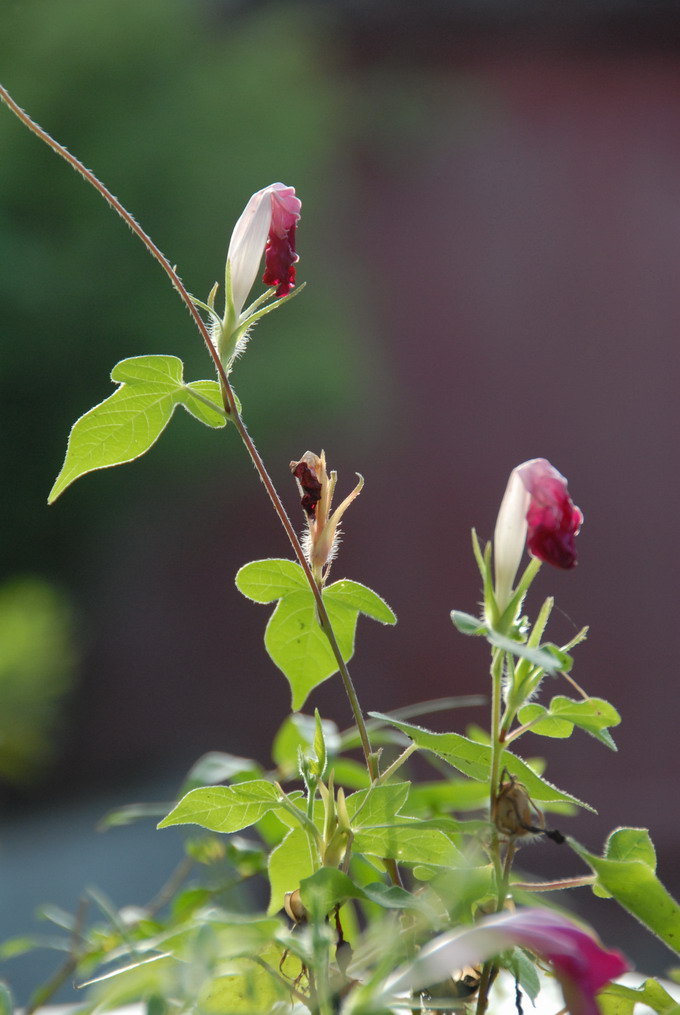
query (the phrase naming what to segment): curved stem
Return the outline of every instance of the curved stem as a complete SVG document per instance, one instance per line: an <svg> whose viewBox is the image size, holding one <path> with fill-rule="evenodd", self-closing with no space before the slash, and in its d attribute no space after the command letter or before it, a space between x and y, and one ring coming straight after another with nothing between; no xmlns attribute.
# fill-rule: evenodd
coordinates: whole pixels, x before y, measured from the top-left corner
<svg viewBox="0 0 680 1015"><path fill-rule="evenodd" d="M62 145L53 138L28 115L14 100L6 89L0 84L0 98L25 126L82 176L94 188L129 227L170 278L171 283L188 310L209 352L219 377L226 412L234 424L261 479L314 595L321 627L328 640L338 666L359 733L368 771L373 781L378 777L377 759L371 748L365 722L351 678L336 639L320 590L315 581L297 535L271 479L239 413L235 397L226 372L206 326L176 270L146 232L102 182Z"/></svg>

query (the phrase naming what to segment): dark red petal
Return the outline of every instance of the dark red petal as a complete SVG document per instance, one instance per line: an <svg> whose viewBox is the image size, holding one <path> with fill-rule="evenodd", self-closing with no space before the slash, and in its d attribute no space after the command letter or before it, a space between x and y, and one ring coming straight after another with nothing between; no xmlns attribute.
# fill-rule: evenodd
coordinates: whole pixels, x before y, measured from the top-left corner
<svg viewBox="0 0 680 1015"><path fill-rule="evenodd" d="M294 476L297 481L301 495L301 505L309 518L315 517L316 506L321 496L321 484L312 470L304 461L292 464L291 468Z"/></svg>
<svg viewBox="0 0 680 1015"><path fill-rule="evenodd" d="M550 476L544 480L540 487L534 489L527 517L528 528L527 545L530 552L539 559L563 569L571 569L577 563L575 537L580 528L582 517L580 510L574 506L566 490L566 485Z"/></svg>
<svg viewBox="0 0 680 1015"><path fill-rule="evenodd" d="M295 287L295 264L298 259L295 249L295 235L296 227L294 223L282 236L278 236L274 231L270 231L265 250L265 270L262 281L269 287L276 286L276 294L279 298L289 293Z"/></svg>

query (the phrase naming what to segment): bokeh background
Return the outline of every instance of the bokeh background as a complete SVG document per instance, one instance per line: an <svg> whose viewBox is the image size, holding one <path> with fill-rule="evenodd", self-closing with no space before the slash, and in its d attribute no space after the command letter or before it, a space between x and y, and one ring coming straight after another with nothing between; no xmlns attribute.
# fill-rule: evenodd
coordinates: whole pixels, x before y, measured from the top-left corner
<svg viewBox="0 0 680 1015"><path fill-rule="evenodd" d="M251 192L277 179L295 185L303 201L299 275L308 288L289 308L261 323L235 377L247 421L294 518L299 510L287 462L324 447L344 495L360 470L367 485L348 515L335 577L349 576L379 590L400 617L396 630L361 622L353 673L365 709L390 710L429 697L487 691L485 648L452 630L450 609L474 610L481 592L470 549L470 527L489 538L510 468L529 457L546 456L565 474L586 518L576 572L541 571L529 606L555 593L554 641L567 641L585 623L592 627L573 674L590 693L610 699L623 713L616 756L585 735L539 743L553 781L595 806L563 827L596 851L616 824L649 826L658 848L660 878L680 894L678 794L678 473L680 284L680 20L675 3L592 0L561 5L443 0L306 3L200 0L0 0L0 77L21 105L100 176L154 237L194 293L204 298L222 272L230 230ZM74 909L83 884L96 884L119 904L143 902L159 887L180 851L178 838L143 825L97 834L96 820L118 802L169 798L188 767L208 749L262 757L289 707L288 686L261 649L267 612L238 595L233 575L249 559L290 554L285 538L237 439L207 430L181 413L143 461L84 478L48 510L46 501L74 419L113 390L107 374L120 358L145 352L180 354L192 379L210 375L210 364L190 321L160 271L102 200L2 108L0 112L0 636L0 775L0 937L30 932L41 901ZM649 972L661 972L673 959L613 905L581 893L572 905ZM54 957L39 955L3 964L20 998L55 966ZM547 843L526 854L525 866L540 875L578 874L579 863ZM345 727L351 719L339 685L330 680L308 702ZM485 721L484 708L434 717L440 730Z"/></svg>

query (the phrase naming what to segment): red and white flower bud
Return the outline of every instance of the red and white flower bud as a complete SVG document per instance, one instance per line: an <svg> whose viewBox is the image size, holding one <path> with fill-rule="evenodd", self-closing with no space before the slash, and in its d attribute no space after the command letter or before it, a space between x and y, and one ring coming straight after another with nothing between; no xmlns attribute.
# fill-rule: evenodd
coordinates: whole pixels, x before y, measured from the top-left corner
<svg viewBox="0 0 680 1015"><path fill-rule="evenodd" d="M515 468L511 473L498 515L494 538L495 591L498 608L502 612L512 595L513 585L525 546L534 557L564 569L574 568L576 561L575 539L583 520L583 515L570 499L565 478L545 459L529 460Z"/></svg>
<svg viewBox="0 0 680 1015"><path fill-rule="evenodd" d="M298 259L295 247L295 234L300 215L301 204L293 188L276 182L252 195L234 228L228 249L225 285L225 311L222 320L214 311L214 303L217 286L212 289L207 305L197 302L211 313L213 324L213 339L223 364L228 373L234 360L244 349L250 330L256 321L280 304L279 300L289 295L295 284L295 265ZM256 280L264 254L265 270L261 280L268 286L276 289L276 301L263 306L267 294L262 295L246 307L250 292Z"/></svg>
<svg viewBox="0 0 680 1015"><path fill-rule="evenodd" d="M265 269L263 281L267 286L277 286L277 296L285 296L295 285L295 264L298 258L295 248L295 230L300 217L301 202L296 196L294 187L288 187L281 183L275 183L253 194L234 228L229 246L227 258L231 283L231 298L236 319L240 316L258 273L263 253L265 254Z"/></svg>

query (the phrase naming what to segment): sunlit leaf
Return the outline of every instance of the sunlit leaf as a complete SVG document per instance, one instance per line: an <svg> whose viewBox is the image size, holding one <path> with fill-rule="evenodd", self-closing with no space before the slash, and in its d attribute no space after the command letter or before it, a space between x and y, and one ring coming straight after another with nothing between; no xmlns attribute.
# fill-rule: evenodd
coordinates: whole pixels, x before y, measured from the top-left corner
<svg viewBox="0 0 680 1015"><path fill-rule="evenodd" d="M653 979L647 979L638 987L632 987L619 983L609 983L598 995L598 1004L603 1015L633 1015L636 1004L643 1004L653 1011L662 1015L676 1015L680 1008L677 1001L672 997L660 983Z"/></svg>
<svg viewBox="0 0 680 1015"><path fill-rule="evenodd" d="M597 875L599 885L676 953L680 953L680 906L664 887L647 861L648 851L643 852L647 859L614 859L595 856L569 837L568 842ZM613 851L618 852L618 844Z"/></svg>
<svg viewBox="0 0 680 1015"><path fill-rule="evenodd" d="M382 827L366 827L355 833L353 840L353 850L359 853L365 853L381 858L389 858L405 863L417 863L449 866L461 862L462 856L450 840L442 831L425 827L415 818L411 823L402 818L402 823L386 825Z"/></svg>
<svg viewBox="0 0 680 1015"><path fill-rule="evenodd" d="M52 503L71 483L86 473L131 461L141 456L155 443L167 425L177 406L182 405L200 421L212 427L223 427L226 421L224 415L219 413L219 389L216 381L183 382L183 362L175 356L149 355L125 359L114 367L110 378L120 386L112 395L80 417L72 428L63 467L48 497L48 503ZM208 399L215 407L214 411L201 400L198 395Z"/></svg>
<svg viewBox="0 0 680 1015"><path fill-rule="evenodd" d="M237 573L236 584L240 591L253 601L264 603L280 600L268 623L265 634L265 646L271 658L288 679L291 689L293 710L301 708L310 692L338 670L338 662L318 621L316 600L300 566L292 561L274 559L247 564ZM347 662L352 657L358 615L362 612L384 623L394 623L397 618L378 595L359 583L342 580L323 590L323 598L343 660Z"/></svg>
<svg viewBox="0 0 680 1015"><path fill-rule="evenodd" d="M268 868L271 895L268 910L269 915L275 914L283 907L285 893L297 890L303 880L313 874L320 864L320 858L304 829L298 827L291 830L285 838L270 854Z"/></svg>
<svg viewBox="0 0 680 1015"><path fill-rule="evenodd" d="M387 722L407 734L419 748L431 751L457 769L475 780L484 781L489 779L491 759L491 749L487 745L478 743L456 733L435 733L418 726L397 721L380 713L371 712L369 715ZM524 784L527 790L535 800L550 802L561 801L569 802L591 810L590 806L556 787L539 775L523 760L507 751L503 751L502 764Z"/></svg>
<svg viewBox="0 0 680 1015"><path fill-rule="evenodd" d="M237 587L242 594L253 601L264 604L276 601L292 591L308 590L308 584L301 566L293 561L282 559L269 559L251 562L245 565L238 571L235 581Z"/></svg>
<svg viewBox="0 0 680 1015"><path fill-rule="evenodd" d="M268 811L279 804L281 797L280 791L271 783L264 780L254 780L231 786L220 786L195 789L186 795L168 815L158 824L158 828L184 824L196 824L213 831L227 833L235 832L254 824Z"/></svg>

